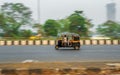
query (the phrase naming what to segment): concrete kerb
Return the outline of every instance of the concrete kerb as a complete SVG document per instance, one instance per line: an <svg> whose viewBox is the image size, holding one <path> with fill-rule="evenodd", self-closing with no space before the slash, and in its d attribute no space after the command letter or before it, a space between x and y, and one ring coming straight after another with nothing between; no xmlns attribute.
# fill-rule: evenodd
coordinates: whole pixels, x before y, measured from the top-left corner
<svg viewBox="0 0 120 75"><path fill-rule="evenodd" d="M0 44L1 46L5 46L18 45L54 45L58 42L55 40L0 40ZM81 45L119 45L120 44L120 40L106 40L102 39L104 40L80 40Z"/></svg>

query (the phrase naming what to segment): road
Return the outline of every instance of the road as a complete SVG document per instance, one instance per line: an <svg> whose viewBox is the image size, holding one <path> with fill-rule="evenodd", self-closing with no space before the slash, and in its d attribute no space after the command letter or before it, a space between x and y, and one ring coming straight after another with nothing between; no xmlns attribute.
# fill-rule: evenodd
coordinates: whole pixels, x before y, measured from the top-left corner
<svg viewBox="0 0 120 75"><path fill-rule="evenodd" d="M87 45L89 46L85 45L81 46L81 49L79 50L68 49L69 48L65 49L56 50L55 51L54 46L44 46L40 45L42 46L0 46L0 63L5 63L22 62L26 60L30 61L33 60L39 62L37 61L42 62L60 62L58 61L63 62L63 61L66 62L86 62L90 61L88 62L103 61L101 62L106 61L118 61L119 63L120 59L120 46L118 45L95 45L97 46L93 45Z"/></svg>

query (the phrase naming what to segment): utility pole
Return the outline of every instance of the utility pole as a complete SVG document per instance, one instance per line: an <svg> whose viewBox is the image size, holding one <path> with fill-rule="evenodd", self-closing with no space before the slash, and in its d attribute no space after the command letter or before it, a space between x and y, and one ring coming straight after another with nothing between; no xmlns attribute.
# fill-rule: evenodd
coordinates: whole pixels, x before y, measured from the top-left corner
<svg viewBox="0 0 120 75"><path fill-rule="evenodd" d="M37 12L38 16L37 14L38 18L37 16L38 23L40 23L40 0L37 0Z"/></svg>

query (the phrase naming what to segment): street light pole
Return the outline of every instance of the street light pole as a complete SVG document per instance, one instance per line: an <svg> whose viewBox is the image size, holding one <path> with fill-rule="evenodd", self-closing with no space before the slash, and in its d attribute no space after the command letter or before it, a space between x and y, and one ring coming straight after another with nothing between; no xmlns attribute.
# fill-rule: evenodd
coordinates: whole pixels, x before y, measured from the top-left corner
<svg viewBox="0 0 120 75"><path fill-rule="evenodd" d="M37 14L38 18L37 16L38 22L39 24L40 22L40 0L37 0L37 9L38 13L37 11L38 16Z"/></svg>

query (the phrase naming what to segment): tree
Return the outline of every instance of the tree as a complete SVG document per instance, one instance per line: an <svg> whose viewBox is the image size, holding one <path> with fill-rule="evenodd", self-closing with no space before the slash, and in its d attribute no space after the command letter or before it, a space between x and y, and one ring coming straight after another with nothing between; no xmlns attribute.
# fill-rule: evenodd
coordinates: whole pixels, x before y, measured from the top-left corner
<svg viewBox="0 0 120 75"><path fill-rule="evenodd" d="M30 30L22 30L20 33L22 37L26 37L27 38L31 36L32 36L32 31Z"/></svg>
<svg viewBox="0 0 120 75"><path fill-rule="evenodd" d="M113 21L108 21L98 26L97 31L98 33L104 36L115 38L116 38L120 37L120 24Z"/></svg>
<svg viewBox="0 0 120 75"><path fill-rule="evenodd" d="M0 18L0 26L3 31L5 34L5 35L10 37L19 36L19 30L22 25L28 25L30 23L31 17L31 12L28 7L27 7L20 3L5 3L5 4L1 6L1 12L0 16L3 16L1 17Z"/></svg>
<svg viewBox="0 0 120 75"><path fill-rule="evenodd" d="M54 20L50 19L46 21L43 28L44 28L44 30L47 36L57 36L57 33L58 35L60 25L59 24L56 20Z"/></svg>
<svg viewBox="0 0 120 75"><path fill-rule="evenodd" d="M5 17L0 11L0 28L1 30L3 25L4 27L5 21Z"/></svg>
<svg viewBox="0 0 120 75"><path fill-rule="evenodd" d="M69 29L70 23L69 19L61 19L57 21L60 25L60 29L59 27L60 31L61 32L69 32Z"/></svg>
<svg viewBox="0 0 120 75"><path fill-rule="evenodd" d="M84 17L82 13L84 12L82 11L75 11L75 12L68 17L68 18L70 22L70 27L69 28L70 32L78 33L80 36L88 36L90 31L89 30L90 27L92 27L92 25L88 19Z"/></svg>
<svg viewBox="0 0 120 75"><path fill-rule="evenodd" d="M34 24L33 28L37 29L37 33L42 35L45 36L43 25L42 25L38 23Z"/></svg>

